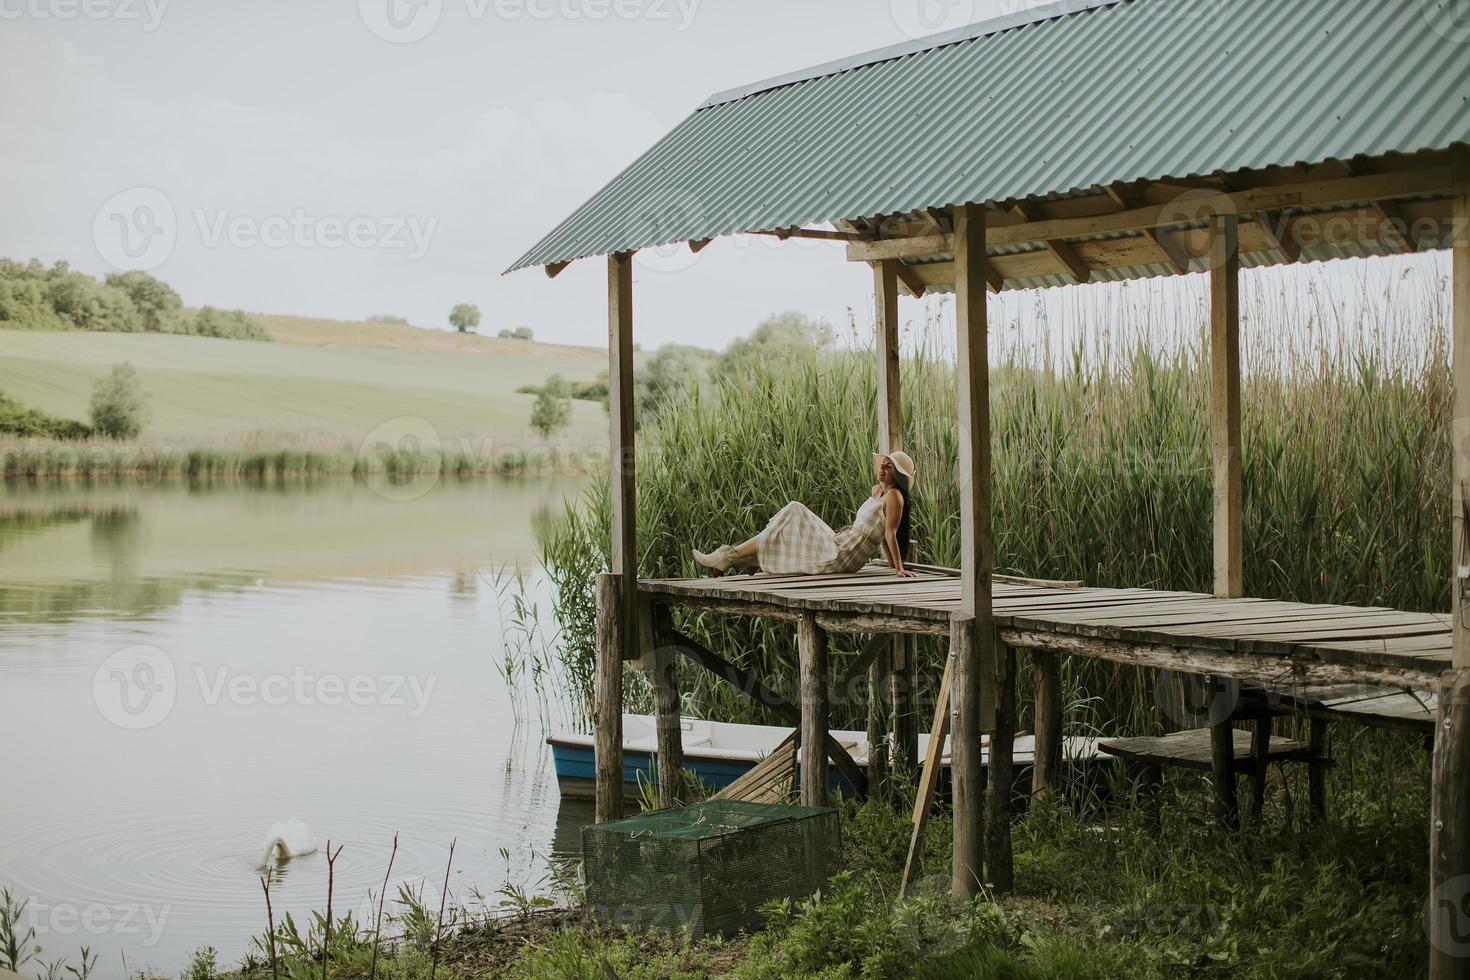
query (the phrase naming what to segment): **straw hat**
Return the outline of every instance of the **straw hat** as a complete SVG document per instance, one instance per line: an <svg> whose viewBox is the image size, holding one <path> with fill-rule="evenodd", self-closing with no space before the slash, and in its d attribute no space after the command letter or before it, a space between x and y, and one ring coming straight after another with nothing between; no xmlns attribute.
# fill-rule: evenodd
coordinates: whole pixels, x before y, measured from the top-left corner
<svg viewBox="0 0 1470 980"><path fill-rule="evenodd" d="M915 469L913 460L908 454L902 451L895 451L887 454L881 453L874 454L873 458L875 463L885 459L889 460L899 472L903 474L908 480L911 489L915 483Z"/></svg>

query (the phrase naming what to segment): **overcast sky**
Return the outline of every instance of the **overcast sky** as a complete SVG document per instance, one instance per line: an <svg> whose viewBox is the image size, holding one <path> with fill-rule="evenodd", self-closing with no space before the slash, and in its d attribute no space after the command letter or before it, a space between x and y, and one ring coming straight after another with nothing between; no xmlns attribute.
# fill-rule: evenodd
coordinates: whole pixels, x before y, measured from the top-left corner
<svg viewBox="0 0 1470 980"><path fill-rule="evenodd" d="M421 325L442 325L452 304L476 302L488 331L528 324L545 340L602 344L605 330L605 266L596 260L577 264L552 283L537 270L500 276L513 260L709 95L719 90L1027 6L1018 0L0 0L0 76L6 95L0 115L0 256L67 262L97 276L116 267L146 267L179 289L188 304L339 318L398 313ZM797 308L844 325L849 306L867 323L871 276L833 245L719 242L678 273L643 266L638 275L638 339L646 348L674 340L720 346L771 312Z"/></svg>
<svg viewBox="0 0 1470 980"><path fill-rule="evenodd" d="M189 304L346 319L393 313L425 326L445 327L449 308L463 301L480 305L485 333L526 324L543 340L605 344L605 263L579 262L552 282L536 269L501 277L511 262L712 93L792 70L1037 5L1033 0L0 0L0 256L67 261L90 274L144 267L174 285ZM674 341L720 347L773 312L795 309L827 319L843 333L851 309L861 330L871 323L871 275L833 244L746 239L717 242L694 259L685 249L639 256L635 336L646 349ZM1077 316L1075 290L1004 294L994 319L1016 325L1041 306L1052 321ZM1393 280L1405 263L1326 263L1299 272L1339 295L1370 294L1343 278ZM1117 288L1163 291L1187 307L1203 295L1200 276ZM1406 262L1428 284L1443 273L1442 255ZM936 310L904 300L901 316L916 324Z"/></svg>

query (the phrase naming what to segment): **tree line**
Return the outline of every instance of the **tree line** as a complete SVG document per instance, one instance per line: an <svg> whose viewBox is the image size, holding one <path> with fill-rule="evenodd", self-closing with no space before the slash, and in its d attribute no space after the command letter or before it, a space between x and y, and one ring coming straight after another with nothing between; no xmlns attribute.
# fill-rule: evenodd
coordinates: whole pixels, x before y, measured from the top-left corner
<svg viewBox="0 0 1470 980"><path fill-rule="evenodd" d="M47 268L38 260L23 262L0 258L0 329L60 330L178 334L218 338L269 341L271 337L256 319L239 310L223 310L208 306L196 309L185 307L179 294L167 284L143 271L110 272L101 281L73 269L63 260Z"/></svg>

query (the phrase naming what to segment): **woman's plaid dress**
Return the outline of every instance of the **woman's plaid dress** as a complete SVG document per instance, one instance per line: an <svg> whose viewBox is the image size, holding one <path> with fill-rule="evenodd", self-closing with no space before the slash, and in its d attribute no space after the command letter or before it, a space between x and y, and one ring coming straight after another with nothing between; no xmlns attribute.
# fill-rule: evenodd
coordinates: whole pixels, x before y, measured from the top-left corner
<svg viewBox="0 0 1470 980"><path fill-rule="evenodd" d="M781 509L757 537L757 559L762 571L773 574L838 574L855 572L871 559L884 536L884 497L870 497L859 510L852 525L835 532L819 517L803 504L793 501Z"/></svg>

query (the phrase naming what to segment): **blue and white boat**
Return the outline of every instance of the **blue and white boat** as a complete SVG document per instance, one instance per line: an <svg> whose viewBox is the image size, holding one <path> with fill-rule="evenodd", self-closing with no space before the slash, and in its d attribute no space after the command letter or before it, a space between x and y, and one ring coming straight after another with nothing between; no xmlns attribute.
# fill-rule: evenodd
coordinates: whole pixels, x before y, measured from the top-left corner
<svg viewBox="0 0 1470 980"><path fill-rule="evenodd" d="M681 723L685 768L713 789L723 788L748 771L780 745L791 734L791 728L682 719ZM593 798L595 782L594 739L591 734L559 733L548 736L562 798ZM656 784L656 730L653 716L625 714L623 718L624 779L628 794L637 794L640 784ZM835 730L830 733L862 767L868 760L867 733ZM1080 762L1097 759L1096 739L1073 737L1066 739L1064 750L1067 759ZM1017 767L1029 766L1033 760L1034 736L1022 735L1015 740L1014 761ZM829 769L832 790L851 795L854 789L834 766ZM919 753L921 760L927 750L928 734L919 734ZM982 739L982 765L988 764L988 739ZM941 762L946 768L950 762L948 738Z"/></svg>

